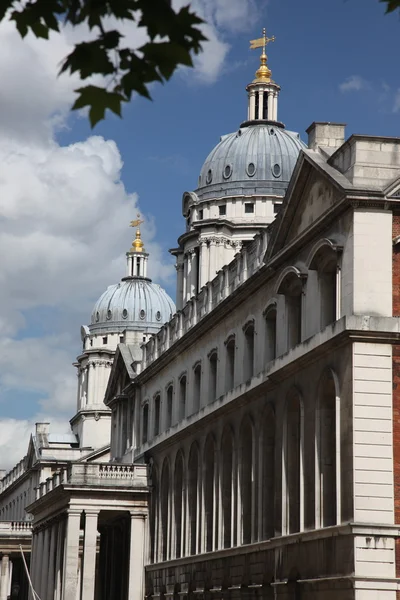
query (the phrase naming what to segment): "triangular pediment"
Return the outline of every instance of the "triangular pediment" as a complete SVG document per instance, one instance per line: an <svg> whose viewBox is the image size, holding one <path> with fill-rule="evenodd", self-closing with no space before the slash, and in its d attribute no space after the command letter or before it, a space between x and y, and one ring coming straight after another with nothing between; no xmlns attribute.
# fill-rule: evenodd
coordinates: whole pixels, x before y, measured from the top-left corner
<svg viewBox="0 0 400 600"><path fill-rule="evenodd" d="M305 232L321 221L325 215L331 211L343 197L345 189L353 186L339 173L330 167L320 155L311 156L303 153L298 162L282 206L281 212L275 224L275 229L266 258L270 258L295 240Z"/></svg>
<svg viewBox="0 0 400 600"><path fill-rule="evenodd" d="M400 200L400 178L396 178L395 180L390 183L384 191L385 195L388 199L391 199Z"/></svg>
<svg viewBox="0 0 400 600"><path fill-rule="evenodd" d="M124 389L136 375L133 364L141 358L140 352L134 347L123 344L119 344L115 355L109 379L105 396L105 402L107 405L109 401L117 395L121 394Z"/></svg>

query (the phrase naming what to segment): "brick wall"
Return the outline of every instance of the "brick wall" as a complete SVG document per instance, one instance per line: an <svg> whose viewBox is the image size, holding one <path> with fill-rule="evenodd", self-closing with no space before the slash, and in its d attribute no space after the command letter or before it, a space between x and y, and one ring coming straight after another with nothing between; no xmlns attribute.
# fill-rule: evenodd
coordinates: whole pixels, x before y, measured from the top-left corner
<svg viewBox="0 0 400 600"><path fill-rule="evenodd" d="M393 436L394 470L394 493L395 515L395 522L400 524L400 345L393 345ZM393 248L393 316L400 316L400 243ZM400 235L400 215L393 215L393 239ZM400 578L400 539L396 539L396 576ZM400 600L400 590L396 594L397 600Z"/></svg>

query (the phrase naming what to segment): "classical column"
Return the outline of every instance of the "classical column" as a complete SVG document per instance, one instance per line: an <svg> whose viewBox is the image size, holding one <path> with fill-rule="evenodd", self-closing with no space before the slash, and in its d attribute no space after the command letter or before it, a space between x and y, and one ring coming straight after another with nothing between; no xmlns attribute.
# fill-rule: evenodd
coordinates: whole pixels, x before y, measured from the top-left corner
<svg viewBox="0 0 400 600"><path fill-rule="evenodd" d="M268 101L267 99L268 105L267 103L268 111L268 119L270 120L274 120L273 111L273 92L269 91L268 94Z"/></svg>
<svg viewBox="0 0 400 600"><path fill-rule="evenodd" d="M91 404L93 403L94 377L94 367L93 363L89 362L88 361L87 368L87 391L86 404Z"/></svg>
<svg viewBox="0 0 400 600"><path fill-rule="evenodd" d="M128 600L143 600L143 583L144 561L145 537L145 533L146 513L131 513L130 551L129 562L129 569Z"/></svg>
<svg viewBox="0 0 400 600"><path fill-rule="evenodd" d="M55 575L55 569L56 553L57 543L58 523L53 523L51 528L50 537L50 543L49 564L47 578L47 592L45 596L48 600L54 599Z"/></svg>
<svg viewBox="0 0 400 600"><path fill-rule="evenodd" d="M85 511L85 525L84 536L83 559L82 590L81 600L94 600L95 584L96 555L97 535L98 511L89 512Z"/></svg>
<svg viewBox="0 0 400 600"><path fill-rule="evenodd" d="M9 577L9 555L3 555L1 560L0 575L0 600L7 600L8 591Z"/></svg>
<svg viewBox="0 0 400 600"><path fill-rule="evenodd" d="M209 255L209 270L208 281L212 281L215 276L215 272L216 250L216 242L215 238L211 238L210 242Z"/></svg>
<svg viewBox="0 0 400 600"><path fill-rule="evenodd" d="M200 274L200 280L199 285L200 289L206 284L208 280L209 264L209 253L207 244L207 240L200 240L200 254L199 258Z"/></svg>
<svg viewBox="0 0 400 600"><path fill-rule="evenodd" d="M183 264L178 262L175 266L177 273L177 285L176 290L177 308L178 310L182 308L183 292Z"/></svg>
<svg viewBox="0 0 400 600"><path fill-rule="evenodd" d="M264 99L264 92L262 88L260 91L259 89L259 106L258 110L259 114L258 118L261 119L263 119L263 115L264 105L263 107Z"/></svg>
<svg viewBox="0 0 400 600"><path fill-rule="evenodd" d="M78 579L79 540L81 511L75 511L72 510L68 511L65 541L65 560L63 578L62 600L76 600L76 596Z"/></svg>
<svg viewBox="0 0 400 600"><path fill-rule="evenodd" d="M273 92L273 120L277 121L278 117L277 108L277 92Z"/></svg>
<svg viewBox="0 0 400 600"><path fill-rule="evenodd" d="M197 258L195 249L190 250L191 260L191 266L190 289L190 297L195 296L197 292L198 271Z"/></svg>
<svg viewBox="0 0 400 600"><path fill-rule="evenodd" d="M57 546L56 552L55 573L55 583L54 600L61 600L61 581L63 565L63 559L64 555L63 551L64 547L65 521L60 521L58 525Z"/></svg>
<svg viewBox="0 0 400 600"><path fill-rule="evenodd" d="M43 549L44 530L40 530L36 532L35 541L35 554L34 569L32 573L32 582L35 592L40 593L42 561Z"/></svg>
<svg viewBox="0 0 400 600"><path fill-rule="evenodd" d="M256 118L255 113L255 90L251 90L250 92L249 107L249 120L253 120Z"/></svg>
<svg viewBox="0 0 400 600"><path fill-rule="evenodd" d="M49 560L49 555L50 533L50 527L46 527L43 533L44 539L43 543L43 547L41 555L41 571L40 586L40 590L39 594L43 600L46 600L47 584L48 580Z"/></svg>

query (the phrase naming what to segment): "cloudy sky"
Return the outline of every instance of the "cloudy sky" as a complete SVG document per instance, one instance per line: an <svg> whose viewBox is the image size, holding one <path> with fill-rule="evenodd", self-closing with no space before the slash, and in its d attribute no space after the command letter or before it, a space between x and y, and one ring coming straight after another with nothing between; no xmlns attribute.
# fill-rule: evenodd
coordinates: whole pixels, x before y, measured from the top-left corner
<svg viewBox="0 0 400 600"><path fill-rule="evenodd" d="M80 349L80 325L88 323L92 305L108 284L117 282L125 271L124 253L129 248L132 232L127 225L139 209L146 216L145 239L150 258L150 275L174 295L174 271L168 251L184 228L180 210L183 191L195 188L200 166L221 135L235 130L246 115L245 85L254 77L259 57L248 50L248 39L259 36L263 26L278 39L269 48L269 62L275 79L282 87L278 116L291 129L302 133L313 120L347 122L347 133L361 133L400 136L400 78L397 43L400 32L399 16L385 16L382 4L374 0L197 0L191 3L207 21L206 34L209 40L194 70L180 70L166 86L153 86L153 103L136 97L124 110L123 120L111 116L92 132L84 116L68 114L78 80L67 76L56 78L60 62L83 32L67 30L52 36L49 42L28 38L22 42L11 23L0 25L0 299L0 467L11 467L25 452L34 421L51 419L53 431L66 431L75 407L76 377L71 364ZM143 37L131 25L123 31L133 45L142 43Z"/></svg>

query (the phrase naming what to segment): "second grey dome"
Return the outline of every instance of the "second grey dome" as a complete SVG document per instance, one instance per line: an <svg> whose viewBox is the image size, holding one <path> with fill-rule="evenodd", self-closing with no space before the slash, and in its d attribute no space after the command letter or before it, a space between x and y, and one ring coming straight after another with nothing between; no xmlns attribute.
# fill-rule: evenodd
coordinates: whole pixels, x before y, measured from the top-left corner
<svg viewBox="0 0 400 600"><path fill-rule="evenodd" d="M305 146L298 133L285 130L281 124L259 123L245 127L242 127L236 132L221 137L221 141L211 152L204 163L200 173L198 189L196 193L200 200L235 195L250 195L250 194L283 196L286 190L300 152Z"/></svg>

